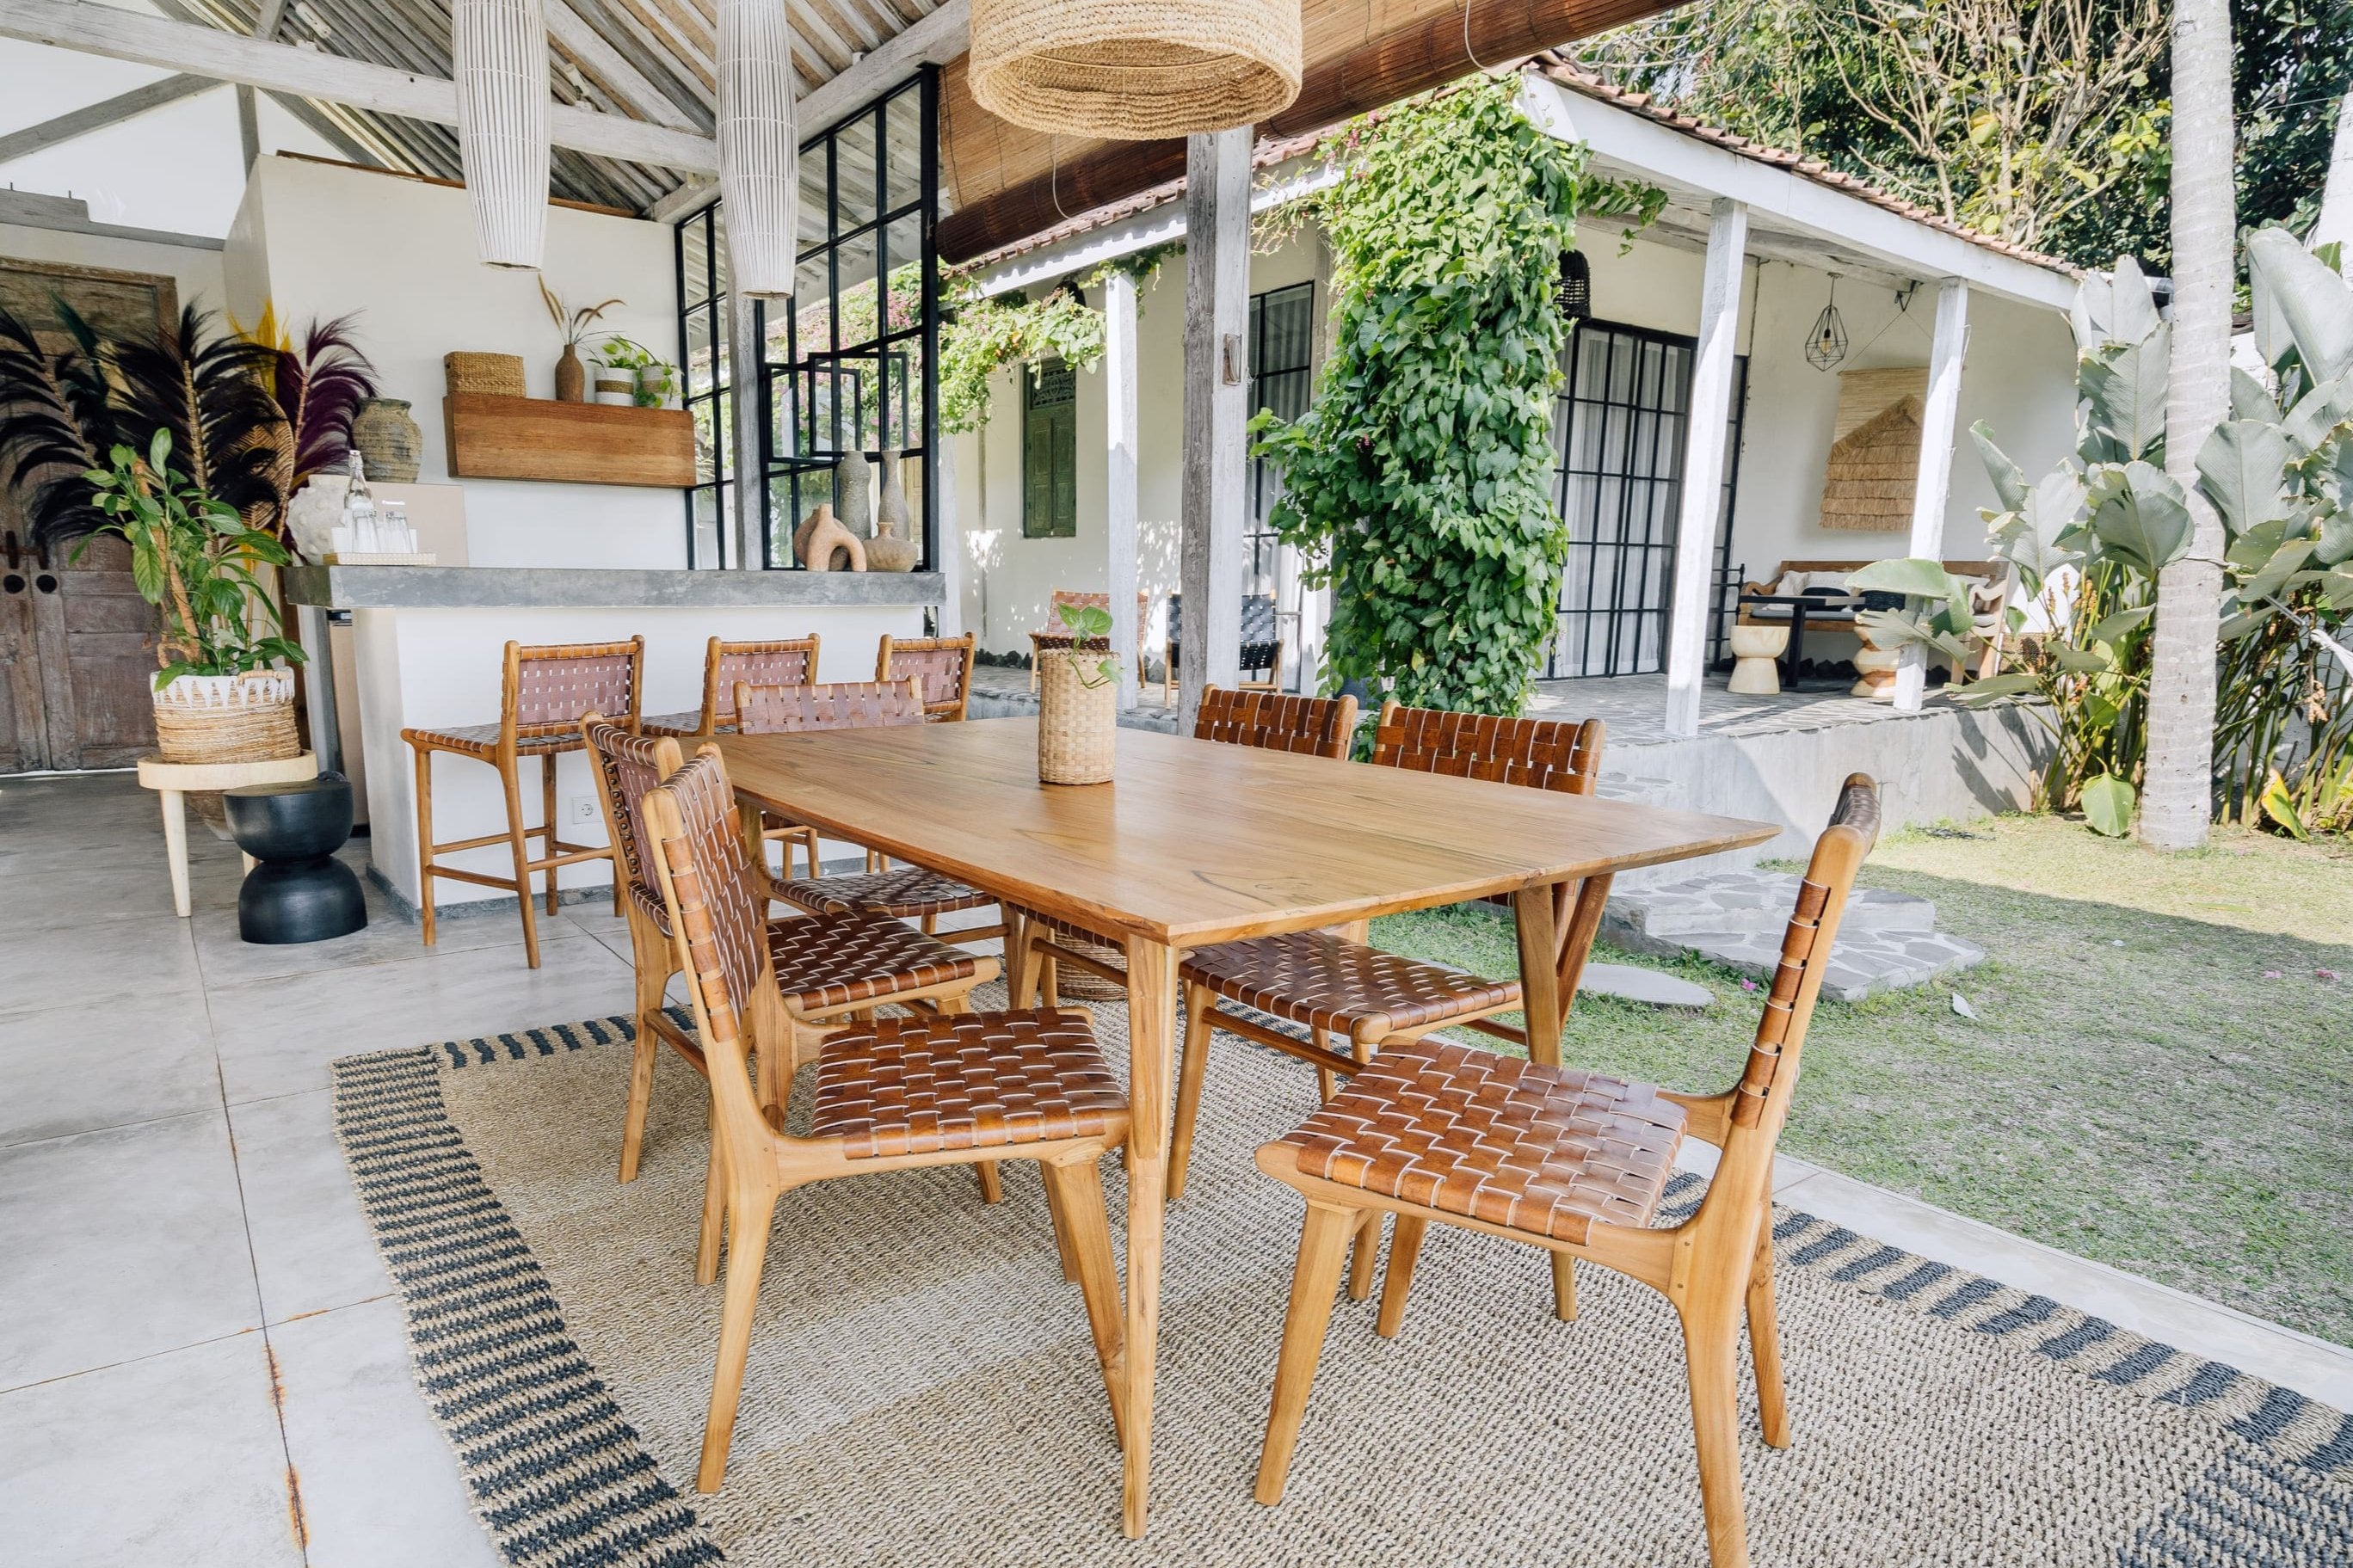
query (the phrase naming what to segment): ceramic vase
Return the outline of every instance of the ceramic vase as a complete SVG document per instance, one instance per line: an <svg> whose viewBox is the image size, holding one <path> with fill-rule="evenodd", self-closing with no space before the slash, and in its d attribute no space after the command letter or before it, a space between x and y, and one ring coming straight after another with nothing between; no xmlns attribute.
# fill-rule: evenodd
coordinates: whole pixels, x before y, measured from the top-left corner
<svg viewBox="0 0 2353 1568"><path fill-rule="evenodd" d="M341 524L350 480L347 473L321 472L311 476L288 504L283 520L286 530L299 553L311 563L322 563L333 549L332 530ZM370 472L374 469L374 458L364 458Z"/></svg>
<svg viewBox="0 0 2353 1568"><path fill-rule="evenodd" d="M887 572L913 572L921 555L920 546L914 542L912 515L900 480L899 454L886 450L881 458L882 479L878 500L874 535L867 541L867 563L869 570Z"/></svg>
<svg viewBox="0 0 2353 1568"><path fill-rule="evenodd" d="M352 422L351 443L363 458L365 473L373 481L405 484L416 482L421 468L422 432L409 413L410 404L405 400L379 396L363 403Z"/></svg>
<svg viewBox="0 0 2353 1568"><path fill-rule="evenodd" d="M837 519L828 504L820 503L794 532L795 554L807 571L821 572L836 570L866 571L867 563L864 542L848 531Z"/></svg>
<svg viewBox="0 0 2353 1568"><path fill-rule="evenodd" d="M872 482L871 466L860 452L849 452L841 458L835 468L834 515L851 534L862 540L873 533Z"/></svg>
<svg viewBox="0 0 2353 1568"><path fill-rule="evenodd" d="M559 401L577 403L586 401L586 368L576 353L575 345L567 342L554 368L555 398Z"/></svg>

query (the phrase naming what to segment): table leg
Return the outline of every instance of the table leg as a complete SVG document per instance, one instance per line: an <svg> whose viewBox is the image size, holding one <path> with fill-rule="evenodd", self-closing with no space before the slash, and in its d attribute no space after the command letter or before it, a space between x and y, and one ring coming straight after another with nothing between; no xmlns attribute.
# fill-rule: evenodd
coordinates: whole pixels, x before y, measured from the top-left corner
<svg viewBox="0 0 2353 1568"><path fill-rule="evenodd" d="M1805 604L1799 603L1791 605L1791 625L1789 643L1785 653L1785 673L1783 684L1785 689L1794 691L1797 688L1801 670L1803 637L1807 613Z"/></svg>
<svg viewBox="0 0 2353 1568"><path fill-rule="evenodd" d="M181 918L189 918L191 911L187 860L184 793L176 790L165 789L158 792L175 912Z"/></svg>
<svg viewBox="0 0 2353 1568"><path fill-rule="evenodd" d="M1144 1535L1147 1517L1149 1461L1167 1153L1169 1092L1174 1041L1172 1022L1177 990L1176 955L1168 945L1134 936L1126 941L1131 1056L1131 1113L1125 1319L1123 1348L1126 1418L1123 1531L1131 1540Z"/></svg>
<svg viewBox="0 0 2353 1568"><path fill-rule="evenodd" d="M1561 937L1555 885L1546 884L1520 889L1513 895L1524 1000L1524 1016L1530 1059L1540 1066L1559 1066L1559 1039L1567 1009L1560 985Z"/></svg>

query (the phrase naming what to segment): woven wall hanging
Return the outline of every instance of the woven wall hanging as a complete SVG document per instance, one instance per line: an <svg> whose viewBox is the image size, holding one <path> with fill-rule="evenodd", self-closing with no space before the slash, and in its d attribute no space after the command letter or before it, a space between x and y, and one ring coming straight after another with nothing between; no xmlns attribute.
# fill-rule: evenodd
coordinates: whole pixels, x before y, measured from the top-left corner
<svg viewBox="0 0 2353 1568"><path fill-rule="evenodd" d="M1302 72L1301 0L974 0L970 15L969 83L975 98L988 111L1013 123L1045 132L1118 140L1165 139L1256 123L1290 104L1299 92Z"/></svg>

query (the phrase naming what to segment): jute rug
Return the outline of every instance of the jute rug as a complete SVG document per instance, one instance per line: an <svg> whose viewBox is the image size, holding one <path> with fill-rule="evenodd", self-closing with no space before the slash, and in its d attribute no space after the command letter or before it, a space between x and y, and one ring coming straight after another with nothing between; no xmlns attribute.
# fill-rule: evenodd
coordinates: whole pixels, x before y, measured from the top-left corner
<svg viewBox="0 0 2353 1568"><path fill-rule="evenodd" d="M704 1089L665 1052L639 1179L614 1180L629 1053L627 1020L610 1018L338 1062L338 1124L356 1185L406 1305L418 1384L455 1450L486 1530L516 1565L860 1564L1698 1564L1706 1562L1678 1336L1666 1303L1597 1267L1580 1268L1580 1320L1556 1323L1539 1253L1433 1226L1400 1337L1372 1334L1373 1303L1339 1302L1283 1505L1262 1509L1250 1495L1301 1214L1295 1194L1255 1172L1249 1152L1311 1109L1314 1074L1239 1040L1219 1041L1190 1188L1168 1215L1150 1535L1137 1543L1118 1534L1120 1463L1077 1289L1062 1280L1034 1165L1005 1165L1006 1203L984 1206L967 1168L854 1178L789 1194L779 1206L726 1488L712 1497L691 1491L715 1347L720 1291L693 1284L691 1262L704 1170ZM2215 1565L2274 1568L2353 1564L2353 1418L2057 1305L1785 1210L1776 1219L1794 1447L1766 1449L1747 1396L1743 1463L1757 1564ZM1095 1009L1114 1061L1124 1058L1124 1008ZM1116 1160L1104 1163L1116 1236L1124 1200ZM1687 1211L1701 1184L1683 1177L1670 1198Z"/></svg>

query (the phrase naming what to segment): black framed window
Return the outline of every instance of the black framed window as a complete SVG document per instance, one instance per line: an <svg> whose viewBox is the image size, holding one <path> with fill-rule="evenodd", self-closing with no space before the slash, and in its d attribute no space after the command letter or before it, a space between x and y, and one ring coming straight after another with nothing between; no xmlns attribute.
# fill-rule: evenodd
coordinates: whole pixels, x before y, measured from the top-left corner
<svg viewBox="0 0 2353 1568"><path fill-rule="evenodd" d="M1579 322L1566 352L1567 374L1556 403L1556 505L1571 534L1555 636L1544 672L1547 678L1655 673L1664 668L1695 339L1609 322ZM1746 385L1747 357L1736 356L1728 418L1728 442L1717 524L1716 575L1719 584L1730 568L1730 519L1736 496Z"/></svg>
<svg viewBox="0 0 2353 1568"><path fill-rule="evenodd" d="M716 204L681 222L675 228L679 303L679 360L683 374L683 405L692 418L697 478L685 492L687 553L689 568L716 568L728 565L731 457L732 388L729 364L726 258L723 220Z"/></svg>
<svg viewBox="0 0 2353 1568"><path fill-rule="evenodd" d="M1314 284L1304 282L1252 295L1249 300L1247 400L1251 415L1269 409L1283 420L1295 420L1304 413L1311 399L1314 318ZM1282 491L1280 468L1269 459L1252 458L1250 465L1250 510L1247 537L1248 594L1271 594L1277 591L1278 542L1269 523Z"/></svg>
<svg viewBox="0 0 2353 1568"><path fill-rule="evenodd" d="M897 454L902 486L920 531L925 569L936 560L937 487L930 482L930 458L936 446L938 295L934 229L937 212L937 72L928 68L865 109L806 141L801 148L798 266L794 297L762 306L765 566L791 567L790 532L818 503L835 501L834 465L853 451L878 462L886 451Z"/></svg>
<svg viewBox="0 0 2353 1568"><path fill-rule="evenodd" d="M1018 370L1023 387L1023 500L1022 533L1024 538L1071 538L1076 535L1076 471L1077 466L1076 381L1074 370L1061 359L1054 357L1032 371Z"/></svg>

